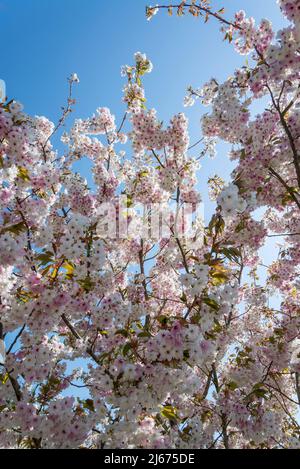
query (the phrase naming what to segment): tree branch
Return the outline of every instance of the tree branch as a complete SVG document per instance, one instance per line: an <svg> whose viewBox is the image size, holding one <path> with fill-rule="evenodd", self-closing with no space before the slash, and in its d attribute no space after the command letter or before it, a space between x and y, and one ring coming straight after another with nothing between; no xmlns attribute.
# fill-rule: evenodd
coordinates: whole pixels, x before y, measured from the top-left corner
<svg viewBox="0 0 300 469"><path fill-rule="evenodd" d="M181 4L175 5L159 5L155 8L162 9L178 9L176 10L187 8L192 8L197 9L199 13L203 13L207 16L209 16L213 17L219 21L220 22L228 26L232 26L233 28L238 30L242 30L242 28L236 24L227 20L218 14L210 10L209 8L193 4L190 4L183 2Z"/></svg>

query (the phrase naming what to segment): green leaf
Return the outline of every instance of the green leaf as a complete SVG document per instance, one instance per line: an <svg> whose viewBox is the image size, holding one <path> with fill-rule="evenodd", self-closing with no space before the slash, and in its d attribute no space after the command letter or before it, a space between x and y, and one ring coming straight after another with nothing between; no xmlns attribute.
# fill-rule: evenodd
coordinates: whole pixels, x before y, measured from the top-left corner
<svg viewBox="0 0 300 469"><path fill-rule="evenodd" d="M201 415L201 421L204 423L209 420L212 415L212 411L210 410L205 410Z"/></svg>
<svg viewBox="0 0 300 469"><path fill-rule="evenodd" d="M122 352L124 357L128 354L131 349L132 348L131 343L129 343L129 342L125 344L123 348L123 351Z"/></svg>
<svg viewBox="0 0 300 469"><path fill-rule="evenodd" d="M9 377L9 373L4 374L6 375L0 375L0 381L3 383L1 384L6 384L7 380L8 382Z"/></svg>
<svg viewBox="0 0 300 469"><path fill-rule="evenodd" d="M49 265L41 272L43 277L45 277L49 272L52 267L52 264Z"/></svg>
<svg viewBox="0 0 300 469"><path fill-rule="evenodd" d="M239 387L238 384L233 381L231 381L227 384L227 388L228 388L233 391L237 389Z"/></svg>
<svg viewBox="0 0 300 469"><path fill-rule="evenodd" d="M133 206L133 200L132 196L128 195L127 196L127 200L126 204L127 208L129 208Z"/></svg>
<svg viewBox="0 0 300 469"><path fill-rule="evenodd" d="M68 261L65 261L63 265L63 267L66 271L66 278L70 280L73 278L74 274L75 267L74 264Z"/></svg>
<svg viewBox="0 0 300 469"><path fill-rule="evenodd" d="M12 225L8 227L4 227L2 231L2 233L9 232L14 233L12 234L18 235L27 230L27 228L24 222L19 222L19 223Z"/></svg>
<svg viewBox="0 0 300 469"><path fill-rule="evenodd" d="M29 173L27 169L23 167L18 167L18 172L17 176L23 180L27 182L30 181Z"/></svg>
<svg viewBox="0 0 300 469"><path fill-rule="evenodd" d="M227 248L222 248L220 251L225 257L232 261L239 262L241 255L241 253L239 249L234 247L231 247Z"/></svg>
<svg viewBox="0 0 300 469"><path fill-rule="evenodd" d="M138 337L143 338L141 337L145 337L150 338L151 336L151 334L149 332L145 331L144 331L140 333L139 332Z"/></svg>
<svg viewBox="0 0 300 469"><path fill-rule="evenodd" d="M45 266L49 263L54 261L54 253L50 251L47 251L43 253L38 255L37 258L40 262L39 267Z"/></svg>
<svg viewBox="0 0 300 469"><path fill-rule="evenodd" d="M169 319L167 316L162 315L157 318L157 319L160 323L161 324L165 326L168 323Z"/></svg>
<svg viewBox="0 0 300 469"><path fill-rule="evenodd" d="M218 311L220 307L218 303L216 301L209 297L204 297L203 300L203 302L211 308L215 310L216 311Z"/></svg>
<svg viewBox="0 0 300 469"><path fill-rule="evenodd" d="M178 420L178 416L176 414L176 410L173 406L167 405L166 406L165 405L161 411L161 415L171 421L175 422Z"/></svg>
<svg viewBox="0 0 300 469"><path fill-rule="evenodd" d="M183 293L181 297L180 296L180 300L184 302L185 304L187 302L187 298L186 293Z"/></svg>
<svg viewBox="0 0 300 469"><path fill-rule="evenodd" d="M213 229L214 229L215 235L222 234L222 233L224 230L225 226L225 222L221 215L213 215L213 216L208 226L208 229L210 233L213 233Z"/></svg>
<svg viewBox="0 0 300 469"><path fill-rule="evenodd" d="M93 283L90 277L86 277L85 279L78 280L78 282L85 291L88 292L92 290L94 286L94 281Z"/></svg>
<svg viewBox="0 0 300 469"><path fill-rule="evenodd" d="M259 388L259 389L254 390L253 394L256 394L254 395L261 398L265 398L268 391L267 390L263 388Z"/></svg>
<svg viewBox="0 0 300 469"><path fill-rule="evenodd" d="M217 319L215 317L214 322L214 326L213 331L214 333L218 333L222 332L223 329L221 325Z"/></svg>
<svg viewBox="0 0 300 469"><path fill-rule="evenodd" d="M260 383L256 383L253 387L253 390L257 390L262 388L264 386L263 383L259 382Z"/></svg>
<svg viewBox="0 0 300 469"><path fill-rule="evenodd" d="M214 286L218 286L223 284L227 282L228 280L228 276L223 272L216 272L211 275L212 279L212 283Z"/></svg>
<svg viewBox="0 0 300 469"><path fill-rule="evenodd" d="M121 335L126 338L129 336L129 332L128 331L124 329L119 329L121 330L117 330L115 333L115 335Z"/></svg>
<svg viewBox="0 0 300 469"><path fill-rule="evenodd" d="M91 399L85 399L87 400L83 401L83 408L84 408L92 412L95 412L94 401Z"/></svg>
<svg viewBox="0 0 300 469"><path fill-rule="evenodd" d="M215 215L214 215L211 220L208 226L209 231L212 232L212 231L216 224L217 220L217 216Z"/></svg>
<svg viewBox="0 0 300 469"><path fill-rule="evenodd" d="M242 160L246 158L246 153L245 149L242 149L241 152L240 156L240 160Z"/></svg>
<svg viewBox="0 0 300 469"><path fill-rule="evenodd" d="M225 222L223 218L220 216L216 225L216 233L218 234L222 234L224 230L225 226Z"/></svg>
<svg viewBox="0 0 300 469"><path fill-rule="evenodd" d="M294 187L292 187L291 186L290 191L286 192L282 199L282 205L285 206L287 205L294 200L291 194L291 191L294 194L299 194L299 192L298 188Z"/></svg>
<svg viewBox="0 0 300 469"><path fill-rule="evenodd" d="M238 233L245 229L246 227L246 221L244 220L242 220L237 226L235 230L236 233Z"/></svg>

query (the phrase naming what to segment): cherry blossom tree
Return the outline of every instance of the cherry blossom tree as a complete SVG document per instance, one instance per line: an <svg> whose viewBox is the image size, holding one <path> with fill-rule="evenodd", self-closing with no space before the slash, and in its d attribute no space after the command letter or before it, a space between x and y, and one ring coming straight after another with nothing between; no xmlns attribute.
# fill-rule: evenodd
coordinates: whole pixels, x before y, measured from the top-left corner
<svg viewBox="0 0 300 469"><path fill-rule="evenodd" d="M153 69L147 55L136 52L133 65L121 68L125 83L123 100L126 111L119 125L108 108L99 108L91 118L75 120L70 130L60 136L66 151L61 155L53 146L53 137L60 132L75 105L74 86L80 81L75 73L69 79L69 95L60 120L56 126L45 117L25 115L21 104L13 100L0 104L1 227L0 232L1 269L0 333L0 447L9 448L299 448L300 362L300 303L299 280L300 248L300 71L300 0L278 0L279 6L290 25L275 34L268 19L257 25L241 11L230 21L224 18L224 10L215 11L206 1L147 7L148 20L161 10L220 21L222 34L239 54L249 54L248 65L236 70L224 84L214 78L199 89L189 88L184 105L192 105L197 99L211 110L202 118L202 159L213 152L216 138L233 145L229 157L237 163L229 185L217 176L209 181L211 198L215 201L215 211L207 227L197 209L201 201L198 186L199 157L194 156L194 147L189 140L187 119L183 113L172 117L168 126L163 125L156 110L148 109L142 78ZM258 274L259 251L270 235L282 240L278 256L267 268L267 279L262 282ZM73 164L85 157L91 161L94 185L90 188L82 176L74 171ZM260 115L252 116L251 104L268 99L267 107ZM183 231L185 206L192 220L190 232ZM274 294L281 294L278 310L269 305ZM81 397L67 397L80 388ZM264 209L264 217L256 217L257 209ZM166 227L161 233L161 220Z"/></svg>

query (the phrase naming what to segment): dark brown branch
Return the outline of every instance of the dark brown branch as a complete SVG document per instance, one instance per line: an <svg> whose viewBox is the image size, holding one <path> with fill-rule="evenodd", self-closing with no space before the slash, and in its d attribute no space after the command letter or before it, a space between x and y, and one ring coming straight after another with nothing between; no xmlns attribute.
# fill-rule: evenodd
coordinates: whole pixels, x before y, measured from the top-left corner
<svg viewBox="0 0 300 469"><path fill-rule="evenodd" d="M299 406L300 406L300 376L299 372L296 372L295 374L295 378L296 390Z"/></svg>
<svg viewBox="0 0 300 469"><path fill-rule="evenodd" d="M17 400L20 401L22 400L23 396L20 386L17 380L12 376L11 376L10 372L6 372L8 373L8 377L11 384L15 393Z"/></svg>
<svg viewBox="0 0 300 469"><path fill-rule="evenodd" d="M197 146L199 144L203 141L203 138L200 139L195 143L188 147L188 150L190 150Z"/></svg>
<svg viewBox="0 0 300 469"><path fill-rule="evenodd" d="M190 4L183 2L181 4L175 5L159 5L155 8L162 9L176 9L193 8L204 14L208 16L214 17L216 19L220 22L228 26L232 26L233 28L238 30L242 30L242 28L236 24L231 22L227 20L217 13L216 13L212 11L208 8L202 6Z"/></svg>
<svg viewBox="0 0 300 469"><path fill-rule="evenodd" d="M26 324L24 324L17 335L16 336L10 346L6 353L7 356L11 351L18 340L21 336L24 330L25 330Z"/></svg>
<svg viewBox="0 0 300 469"><path fill-rule="evenodd" d="M300 187L300 168L299 157L293 136L289 127L285 119L285 114L281 110L279 104L277 104L273 93L269 85L267 84L266 86L269 91L273 105L277 112L279 116L281 124L285 132L289 142L290 147L292 151L293 156L293 160L297 176L298 183L299 189Z"/></svg>
<svg viewBox="0 0 300 469"><path fill-rule="evenodd" d="M75 102L73 98L73 89L74 81L71 79L69 79L69 92L67 100L67 106L62 108L63 113L54 129L43 144L41 149L42 149L44 161L47 162L47 158L46 149L47 145L51 139L59 129L64 123L67 117L72 111L72 105L76 103Z"/></svg>
<svg viewBox="0 0 300 469"><path fill-rule="evenodd" d="M202 396L202 400L206 399L208 393L211 385L213 375L213 371L211 370L207 378L207 380Z"/></svg>
<svg viewBox="0 0 300 469"><path fill-rule="evenodd" d="M79 333L76 330L71 323L67 318L65 314L62 314L61 318L72 333L75 338L80 339L81 339L81 337Z"/></svg>
<svg viewBox="0 0 300 469"><path fill-rule="evenodd" d="M76 339L82 339L81 335L80 335L71 323L67 318L65 314L64 313L61 317L64 322L71 332ZM86 353L98 364L99 364L99 360L95 354L92 349L92 347L88 347L86 350Z"/></svg>
<svg viewBox="0 0 300 469"><path fill-rule="evenodd" d="M163 164L158 156L153 149L151 150L153 155L158 162L161 167L165 168L164 164Z"/></svg>
<svg viewBox="0 0 300 469"><path fill-rule="evenodd" d="M127 110L124 115L121 123L120 126L117 131L117 136L120 133L125 123L128 113Z"/></svg>
<svg viewBox="0 0 300 469"><path fill-rule="evenodd" d="M271 167L270 166L269 171L270 173L277 178L280 182L285 188L287 190L291 197L297 205L300 210L300 203L292 189L277 172Z"/></svg>

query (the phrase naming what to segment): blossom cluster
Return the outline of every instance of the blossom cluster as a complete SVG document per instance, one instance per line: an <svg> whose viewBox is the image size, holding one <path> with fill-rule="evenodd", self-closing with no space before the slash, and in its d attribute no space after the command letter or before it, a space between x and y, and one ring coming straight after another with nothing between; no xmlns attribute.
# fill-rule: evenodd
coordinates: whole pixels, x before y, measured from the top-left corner
<svg viewBox="0 0 300 469"><path fill-rule="evenodd" d="M275 36L270 23L265 19L258 25L240 11L231 25L223 26L239 54L252 54L252 64L235 71L222 85L214 78L197 90L190 89L185 104L191 105L197 97L211 110L202 119L204 154L211 152L216 138L233 145L228 156L236 163L231 182L226 183L216 175L212 182L215 204L213 214L207 225L197 217L193 238L177 235L176 226L181 206L191 204L194 216L199 200L198 155L189 144L188 121L183 112L171 117L169 126L162 125L157 111L147 108L143 78L153 67L146 54L136 53L133 66L123 66L125 115L119 127L111 110L101 107L89 118L76 120L61 138L66 148L63 155L53 147L54 136L60 128L44 117L27 115L16 101L0 104L0 258L0 447L11 448L299 448L300 353L299 278L300 253L299 78L299 0L279 1L280 7L291 23ZM169 229L159 237L147 229L147 236L139 236L156 210L155 204L160 204ZM270 236L278 236L282 244L277 258L268 267L262 263L260 250ZM74 171L73 163L86 157L90 161L93 184L90 188L85 179ZM253 117L249 106L262 96L270 98L265 111ZM75 102L69 98L60 125ZM158 12L159 6L147 8L149 18ZM70 87L80 82L75 73L69 80ZM132 235L120 236L120 223ZM266 269L263 281L257 273L260 266ZM275 293L280 296L279 305L272 307ZM257 209L266 211L258 220ZM126 195L125 208L119 201ZM143 215L137 208L143 203Z"/></svg>

